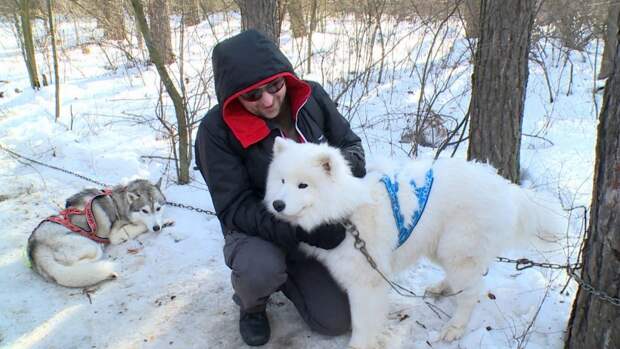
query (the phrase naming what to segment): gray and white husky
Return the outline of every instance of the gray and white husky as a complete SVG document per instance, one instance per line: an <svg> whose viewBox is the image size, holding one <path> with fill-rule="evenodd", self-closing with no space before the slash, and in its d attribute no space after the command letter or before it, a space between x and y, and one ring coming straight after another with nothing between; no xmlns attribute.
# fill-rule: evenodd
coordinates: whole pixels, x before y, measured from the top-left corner
<svg viewBox="0 0 620 349"><path fill-rule="evenodd" d="M102 195L102 191L97 189L85 189L67 199L65 212L69 210L79 211L85 209L91 201L92 215L96 224L95 230L91 231L85 215L73 214L62 216L69 222L67 226L46 219L35 228L28 240L27 253L33 270L47 280L68 287L87 287L106 280L114 279L118 276L114 263L102 259L104 245L122 243L148 231L160 231L164 226L172 223L163 221L163 209L166 201L161 189L161 180L155 185L146 180L138 179L123 185L116 186ZM68 226L83 231L79 233L72 231Z"/></svg>

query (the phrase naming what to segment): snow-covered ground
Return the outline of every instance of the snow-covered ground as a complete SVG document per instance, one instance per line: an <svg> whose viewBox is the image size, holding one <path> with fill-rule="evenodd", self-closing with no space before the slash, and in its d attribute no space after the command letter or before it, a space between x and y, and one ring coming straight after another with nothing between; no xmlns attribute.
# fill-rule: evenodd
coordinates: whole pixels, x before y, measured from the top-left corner
<svg viewBox="0 0 620 349"><path fill-rule="evenodd" d="M108 249L107 254L121 266L120 278L89 290L69 289L45 282L25 265L24 252L29 234L40 220L58 211L67 196L92 184L68 174L22 161L0 149L0 348L243 348L237 329L238 310L231 300L232 291L221 251L223 240L216 218L169 206L165 214L176 221L175 226ZM0 23L0 92L0 145L25 156L111 184L141 177L155 181L164 175L168 200L213 210L209 194L199 173L194 171L191 185L174 185L174 168L167 162L170 146L155 113L160 85L154 66L126 66L125 53L112 43L76 45L99 35L92 24L82 23L76 37L74 23L61 23L62 117L54 123L54 86L44 87L35 92L29 88L26 69L9 23ZM466 337L452 344L438 341L438 332L448 318L419 299L390 295L391 313L386 329L387 348L561 348L576 285L571 281L562 294L567 279L563 272L534 268L517 272L512 264L495 263L485 278L487 292L474 312ZM597 112L592 94L595 54L571 52L569 60L549 43L542 49L554 100L551 104L543 67L531 63L521 153L526 185L561 195L566 206L590 205ZM408 115L416 111L420 99L420 78L430 38L418 24L386 24L387 56L381 84L375 71L367 87L357 84L341 98L340 107L362 138L369 157L390 155L404 160L411 147L398 141ZM280 44L302 75L322 82L335 98L343 88L343 79L363 71L351 59L351 37L356 29L352 23L328 22L323 31L314 34L313 74L302 74L304 48L300 41L292 39L285 29ZM450 87L440 94L434 108L459 120L467 109L471 71L465 43L458 31L447 33L433 61L449 63L451 74L431 69L425 94L426 100L447 81ZM286 298L277 293L270 301L269 310L273 332L268 348L343 348L349 336L330 338L310 332ZM200 74L210 75L210 51L215 42L239 30L239 15L225 14L188 29L185 59L189 90L201 85ZM563 248L542 255L535 251L514 251L506 255L564 264L569 256L576 259L580 217L574 216ZM400 275L396 280L421 295L426 286L441 279L441 270L427 262ZM210 80L205 99L193 99L198 119L215 102ZM455 309L452 298L427 301L449 314ZM49 77L49 59L39 54L40 69ZM455 156L464 158L467 144L460 145ZM435 155L433 149L421 148L420 157ZM166 101L167 119L173 120L170 103ZM571 90L568 94L570 64L573 74ZM171 65L170 70L178 75L178 65ZM441 156L449 156L453 149L449 148ZM382 52L378 44L374 56Z"/></svg>

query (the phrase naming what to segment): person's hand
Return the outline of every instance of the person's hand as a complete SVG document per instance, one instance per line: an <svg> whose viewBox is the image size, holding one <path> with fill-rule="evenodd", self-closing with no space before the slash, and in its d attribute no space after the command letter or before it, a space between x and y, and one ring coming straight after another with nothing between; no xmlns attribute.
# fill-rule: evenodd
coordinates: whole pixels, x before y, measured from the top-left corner
<svg viewBox="0 0 620 349"><path fill-rule="evenodd" d="M344 239L346 235L346 229L342 224L336 223L334 224L324 224L316 228L309 233L300 228L297 228L297 236L298 240L313 246L327 250L337 247Z"/></svg>

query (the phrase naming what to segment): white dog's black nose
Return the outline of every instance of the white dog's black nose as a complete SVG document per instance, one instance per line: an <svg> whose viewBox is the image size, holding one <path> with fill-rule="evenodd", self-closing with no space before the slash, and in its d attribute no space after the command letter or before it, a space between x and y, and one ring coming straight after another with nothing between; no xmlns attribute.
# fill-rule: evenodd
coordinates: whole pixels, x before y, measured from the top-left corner
<svg viewBox="0 0 620 349"><path fill-rule="evenodd" d="M161 229L160 225L156 225L154 226L153 227L153 231L156 232L160 230Z"/></svg>
<svg viewBox="0 0 620 349"><path fill-rule="evenodd" d="M274 209L278 212L281 212L285 207L285 203L281 200L274 200L272 204Z"/></svg>

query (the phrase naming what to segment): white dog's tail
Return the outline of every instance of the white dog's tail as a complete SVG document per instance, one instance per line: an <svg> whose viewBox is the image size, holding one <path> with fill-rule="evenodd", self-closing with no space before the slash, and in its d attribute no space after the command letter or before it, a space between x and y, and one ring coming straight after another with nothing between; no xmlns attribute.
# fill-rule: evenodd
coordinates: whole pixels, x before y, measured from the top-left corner
<svg viewBox="0 0 620 349"><path fill-rule="evenodd" d="M33 268L48 280L53 281L63 286L70 287L88 287L103 281L114 279L118 276L114 271L114 265L112 262L99 260L83 260L71 265L67 265L60 263L54 258L53 251L46 246L39 245L33 252Z"/></svg>
<svg viewBox="0 0 620 349"><path fill-rule="evenodd" d="M539 250L549 248L551 244L559 242L561 235L567 228L568 219L564 215L558 200L544 193L536 192L521 188L515 191L519 208L517 233L517 237L521 242L532 245Z"/></svg>

